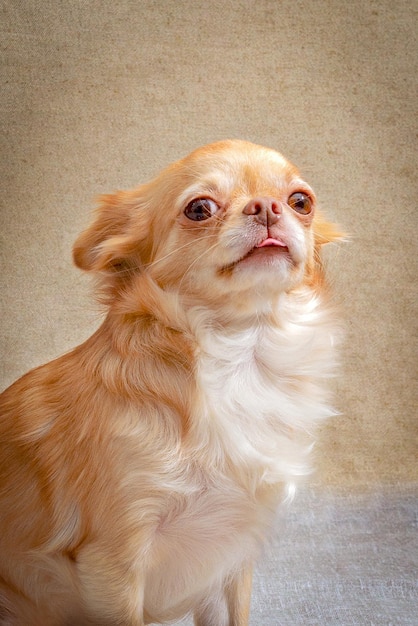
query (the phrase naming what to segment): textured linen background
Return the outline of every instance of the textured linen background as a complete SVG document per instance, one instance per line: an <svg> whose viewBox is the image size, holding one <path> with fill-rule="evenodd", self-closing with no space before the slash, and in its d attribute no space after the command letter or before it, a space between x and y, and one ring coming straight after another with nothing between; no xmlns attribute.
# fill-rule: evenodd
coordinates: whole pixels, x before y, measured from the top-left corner
<svg viewBox="0 0 418 626"><path fill-rule="evenodd" d="M3 150L0 239L1 247L1 383L4 388L24 372L74 347L98 326L102 314L91 298L89 279L71 266L71 246L77 234L87 225L95 197L102 192L133 187L199 145L222 138L239 137L276 148L297 164L317 192L323 210L351 234L351 242L328 250L329 271L346 320L347 335L343 353L341 378L334 383L339 416L324 429L317 451L316 474L289 510L282 514L272 545L267 551L256 578L252 625L415 624L418 599L416 587L417 541L413 528L418 480L417 445L417 208L417 4L412 0L331 1L249 0L218 1L108 0L2 0L3 92L1 105Z"/></svg>

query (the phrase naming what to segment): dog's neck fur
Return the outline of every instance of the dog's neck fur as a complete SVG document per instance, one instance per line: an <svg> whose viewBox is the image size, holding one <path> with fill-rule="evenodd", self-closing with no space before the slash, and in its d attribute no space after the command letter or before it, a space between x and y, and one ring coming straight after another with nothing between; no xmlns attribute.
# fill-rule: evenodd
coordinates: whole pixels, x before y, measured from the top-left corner
<svg viewBox="0 0 418 626"><path fill-rule="evenodd" d="M305 288L282 294L275 302L233 321L228 313L199 306L185 307L183 299L176 294L162 289L148 280L147 288L136 301L136 314L125 314L126 337L132 342L135 338L137 361L141 361L141 352L152 350L159 356L159 337L166 347L168 338L173 351L172 365L168 354L155 363L156 372L175 367L177 384L166 390L163 384L159 393L167 395L167 400L182 417L185 439L189 450L210 449L214 466L220 467L224 464L249 469L243 473L251 482L246 488L257 490L261 483L292 483L296 477L309 471L306 456L312 444L311 434L317 422L333 414L328 404L328 395L322 387L323 379L331 376L334 364L332 347L334 339L333 318L313 289ZM134 365L126 371L138 371L137 377L130 377L131 397L135 397L135 385L144 385L139 369ZM132 358L132 345L126 350L121 343L118 350L124 352L123 359ZM190 421L186 415L192 405L201 407ZM164 380L173 380L173 368ZM123 338L118 324L119 341Z"/></svg>
<svg viewBox="0 0 418 626"><path fill-rule="evenodd" d="M251 325L237 329L213 327L210 323L194 330L199 350L197 358L197 383L202 395L204 427L202 431L208 437L219 438L219 445L238 465L249 464L253 478L258 475L253 469L258 465L263 475L257 478L267 483L280 481L292 482L296 476L309 472L305 457L312 444L311 434L316 424L333 413L328 404L328 395L322 388L323 379L331 375L334 363L332 358L333 330L330 317L318 298L310 292L301 290L297 293L283 295L278 302L279 310L274 312L276 323L271 323L272 314L258 317Z"/></svg>

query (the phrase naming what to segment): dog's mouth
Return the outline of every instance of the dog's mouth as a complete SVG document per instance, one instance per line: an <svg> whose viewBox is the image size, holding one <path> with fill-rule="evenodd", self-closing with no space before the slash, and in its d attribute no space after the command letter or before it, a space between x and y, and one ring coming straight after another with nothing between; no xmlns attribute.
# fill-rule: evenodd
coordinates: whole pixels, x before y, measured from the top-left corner
<svg viewBox="0 0 418 626"><path fill-rule="evenodd" d="M284 253L289 254L289 249L286 243L280 239L273 237L268 237L261 242L257 244L248 254L252 255L261 250L261 254L267 253L278 254Z"/></svg>
<svg viewBox="0 0 418 626"><path fill-rule="evenodd" d="M272 247L287 247L287 244L285 243L281 240L277 238L268 237L265 239L260 243L255 246L255 248Z"/></svg>
<svg viewBox="0 0 418 626"><path fill-rule="evenodd" d="M289 262L292 262L292 257L287 244L281 239L269 236L257 244L235 261L222 269L222 272L227 272L232 270L238 266L243 265L252 264L256 265L273 264L275 260L281 259L285 259Z"/></svg>
<svg viewBox="0 0 418 626"><path fill-rule="evenodd" d="M284 257L291 259L290 252L287 244L282 240L278 238L274 238L269 236L255 246L245 255L241 261L256 259L262 261L262 259L269 260Z"/></svg>

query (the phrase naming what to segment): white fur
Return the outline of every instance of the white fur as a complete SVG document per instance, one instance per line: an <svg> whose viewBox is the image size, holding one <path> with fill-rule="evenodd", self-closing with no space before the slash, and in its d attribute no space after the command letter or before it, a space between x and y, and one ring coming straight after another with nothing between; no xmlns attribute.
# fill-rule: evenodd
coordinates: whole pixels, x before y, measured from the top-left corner
<svg viewBox="0 0 418 626"><path fill-rule="evenodd" d="M277 488L282 491L282 500L293 493L295 480L309 471L307 455L312 445L311 433L318 422L334 414L321 384L332 372L334 361L331 355L335 332L331 318L316 297L307 289L280 297L280 326L273 326L261 320L253 326L238 330L214 328L206 311L192 310L189 314L199 346L197 378L200 397L200 415L195 416L187 460L195 473L183 469L184 486L172 484L170 493L178 495L178 509L173 509L160 526L154 549L160 554L161 570L157 568L150 574L147 609L151 615L174 619L192 606L199 593L220 581L246 561L256 557L261 541L271 526L277 503ZM265 497L265 488L276 487L274 500ZM201 458L211 458L211 466L201 466ZM161 600L162 594L165 598L164 609Z"/></svg>
<svg viewBox="0 0 418 626"><path fill-rule="evenodd" d="M330 375L334 362L331 349L334 341L334 329L331 325L327 313L321 310L319 300L307 290L281 296L281 326L274 326L262 321L254 326L232 332L209 329L200 330L199 342L202 350L199 360L199 382L204 400L203 418L206 422L202 432L210 433L219 446L220 454L229 455L235 465L249 465L251 477L258 476L254 470L258 466L261 473L258 480L269 482L291 482L295 477L308 471L305 461L306 444L299 441L305 435L310 435L314 426L321 420L332 415L333 411L328 405L328 395L321 386L322 379Z"/></svg>

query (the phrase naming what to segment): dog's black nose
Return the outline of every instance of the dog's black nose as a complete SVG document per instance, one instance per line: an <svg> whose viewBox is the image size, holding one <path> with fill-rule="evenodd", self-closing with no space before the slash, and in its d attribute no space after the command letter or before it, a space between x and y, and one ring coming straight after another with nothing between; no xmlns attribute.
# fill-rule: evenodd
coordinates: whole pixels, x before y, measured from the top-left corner
<svg viewBox="0 0 418 626"><path fill-rule="evenodd" d="M282 212L281 203L274 198L266 197L256 197L249 201L244 208L243 211L244 215L254 216L256 221L265 226L269 226L278 221Z"/></svg>

